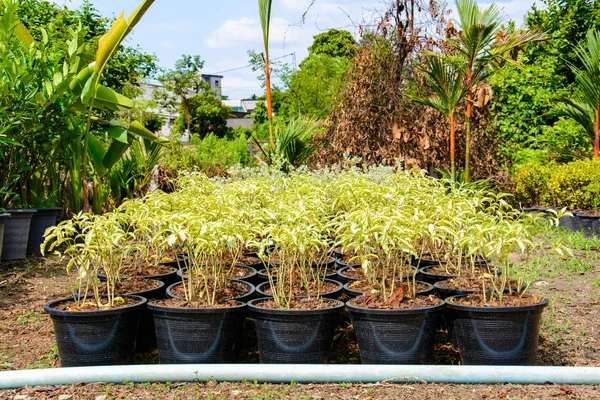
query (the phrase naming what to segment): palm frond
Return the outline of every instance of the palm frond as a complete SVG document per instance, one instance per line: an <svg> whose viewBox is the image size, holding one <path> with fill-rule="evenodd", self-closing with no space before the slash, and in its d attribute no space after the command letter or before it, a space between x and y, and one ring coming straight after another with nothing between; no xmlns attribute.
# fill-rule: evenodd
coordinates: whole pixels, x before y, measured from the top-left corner
<svg viewBox="0 0 600 400"><path fill-rule="evenodd" d="M594 124L595 120L595 109L588 104L588 102L580 99L573 99L565 97L561 97L557 98L559 103L554 108L555 112L560 115L571 118L581 125L593 139L595 132L595 128Z"/></svg>
<svg viewBox="0 0 600 400"><path fill-rule="evenodd" d="M259 15L260 17L263 36L264 45L265 49L265 55L267 60L269 59L268 54L269 43L270 23L272 3L272 0L258 0Z"/></svg>

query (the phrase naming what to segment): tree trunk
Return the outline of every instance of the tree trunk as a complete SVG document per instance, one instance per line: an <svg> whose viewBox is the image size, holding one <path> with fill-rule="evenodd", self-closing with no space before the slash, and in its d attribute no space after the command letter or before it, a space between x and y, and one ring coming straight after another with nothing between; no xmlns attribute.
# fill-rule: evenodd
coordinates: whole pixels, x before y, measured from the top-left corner
<svg viewBox="0 0 600 400"><path fill-rule="evenodd" d="M455 182L455 122L453 114L452 114L447 118L449 119L450 131L450 153L451 173L451 178L452 182Z"/></svg>
<svg viewBox="0 0 600 400"><path fill-rule="evenodd" d="M471 126L472 106L472 102L473 96L470 90L467 95L467 100L465 120L465 182L470 182L470 159L471 137Z"/></svg>
<svg viewBox="0 0 600 400"><path fill-rule="evenodd" d="M267 114L269 126L269 137L271 146L275 147L274 140L272 122L273 114L272 109L271 86L271 73L268 59L265 59L266 85L266 92L267 110Z"/></svg>

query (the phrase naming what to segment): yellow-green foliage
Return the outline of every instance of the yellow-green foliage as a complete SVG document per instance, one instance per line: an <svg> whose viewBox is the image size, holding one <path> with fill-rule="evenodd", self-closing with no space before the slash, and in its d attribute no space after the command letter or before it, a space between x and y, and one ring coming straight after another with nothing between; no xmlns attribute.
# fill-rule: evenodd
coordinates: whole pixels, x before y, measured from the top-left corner
<svg viewBox="0 0 600 400"><path fill-rule="evenodd" d="M556 167L555 162L544 163L537 161L531 161L521 166L515 175L514 179L516 184L516 193L519 200L525 204L532 205L540 205L546 203L547 199L547 186L553 171Z"/></svg>
<svg viewBox="0 0 600 400"><path fill-rule="evenodd" d="M560 165L553 163L542 164L536 160L523 165L517 172L515 176L516 188L516 193L519 200L528 205L543 205L562 208L567 207L571 209L586 209L597 208L600 204L600 160L588 159Z"/></svg>

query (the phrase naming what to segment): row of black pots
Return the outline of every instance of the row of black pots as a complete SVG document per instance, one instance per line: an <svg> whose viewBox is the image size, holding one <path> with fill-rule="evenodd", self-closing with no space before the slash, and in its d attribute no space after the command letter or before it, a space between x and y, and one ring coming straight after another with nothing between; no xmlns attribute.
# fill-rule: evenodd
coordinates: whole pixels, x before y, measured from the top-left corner
<svg viewBox="0 0 600 400"><path fill-rule="evenodd" d="M248 303L238 302L236 306L208 309L167 307L134 295L124 295L137 301L135 305L100 311L78 312L55 310L64 299L45 305L53 320L62 366L126 364L132 361L140 316L145 306L153 314L160 363L206 363L231 361L238 332L248 311L255 321L261 363L325 363L328 359L338 315L345 306L341 301L328 299L329 307L313 310L284 310L261 307L264 298L252 300ZM354 306L346 302L356 334L362 362L366 364L427 364L432 362L436 331L443 309L447 310L463 364L520 365L535 364L541 314L548 301L533 305L514 307L473 307L453 303L453 297L434 305L418 309L374 310Z"/></svg>
<svg viewBox="0 0 600 400"><path fill-rule="evenodd" d="M0 257L2 261L7 260L17 260L26 258L26 254L36 254L40 253L40 246L44 240L43 236L47 228L55 225L57 220L58 215L61 210L60 208L38 208L36 209L8 209L6 213L0 214Z"/></svg>
<svg viewBox="0 0 600 400"><path fill-rule="evenodd" d="M572 216L564 216L559 219L559 225L568 230L576 232L578 231L582 231L586 237L596 236L600 236L600 215L591 215L581 212L571 211ZM539 207L532 207L522 210L525 212L531 214L541 214L545 217L553 217L554 213L550 212L551 208Z"/></svg>

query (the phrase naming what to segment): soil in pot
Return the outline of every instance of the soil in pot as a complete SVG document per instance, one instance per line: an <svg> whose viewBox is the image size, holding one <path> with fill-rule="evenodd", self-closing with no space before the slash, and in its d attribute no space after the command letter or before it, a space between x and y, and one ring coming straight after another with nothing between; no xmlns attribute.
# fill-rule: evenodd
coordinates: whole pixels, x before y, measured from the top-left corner
<svg viewBox="0 0 600 400"><path fill-rule="evenodd" d="M160 280L164 282L166 287L167 286L178 281L179 279L177 275L178 269L176 268L158 264L152 265L139 263L134 265L126 265L120 272L122 279L127 279L131 277ZM98 274L101 281L105 281L106 277L102 271Z"/></svg>
<svg viewBox="0 0 600 400"><path fill-rule="evenodd" d="M246 304L232 300L219 299L216 304L211 305L203 301L196 301L188 302L182 299L173 298L149 303L148 308L154 315L159 358L160 363L165 364L182 363L186 364L201 363L227 363L233 361L234 347L245 318Z"/></svg>
<svg viewBox="0 0 600 400"><path fill-rule="evenodd" d="M316 296L318 292L320 297L333 299L337 299L342 294L343 288L342 284L336 281L326 279L321 283L320 290L318 282L310 281L308 289L299 283L293 286L292 291L292 296L297 299L308 297L307 292ZM257 286L257 292L260 297L272 297L272 289L269 282L265 282Z"/></svg>
<svg viewBox="0 0 600 400"><path fill-rule="evenodd" d="M351 281L344 285L344 292L348 297L353 298L357 297L361 295L366 292L371 291L372 287L368 282L363 280L359 281ZM425 282L416 281L416 294L420 296L426 296L433 295L435 292L433 285Z"/></svg>
<svg viewBox="0 0 600 400"><path fill-rule="evenodd" d="M436 331L444 304L441 300L431 296L418 296L414 298L407 297L408 287L404 285L395 291L386 303L381 294L367 293L351 300L346 303L349 311L357 338L362 364L427 364L432 363Z"/></svg>
<svg viewBox="0 0 600 400"><path fill-rule="evenodd" d="M3 238L3 242L1 260L16 260L25 259L26 255L31 221L33 214L37 212L35 209L15 209L11 210L7 210L11 217L5 220Z"/></svg>
<svg viewBox="0 0 600 400"><path fill-rule="evenodd" d="M65 367L130 364L133 360L140 314L146 306L146 299L139 296L128 296L122 296L124 302L118 306L108 309L98 309L96 305L88 301L84 307L78 307L72 299L66 299L50 302L44 306L44 310L50 314L53 323L61 365Z"/></svg>
<svg viewBox="0 0 600 400"><path fill-rule="evenodd" d="M425 266L419 270L419 273L422 281L434 284L437 282L449 279L455 278L461 275L465 275L472 272L471 266L466 266L459 271L453 268L446 268L446 266L441 265ZM485 265L475 266L475 275L481 275L486 273L491 274L498 273L496 274L501 275L503 269Z"/></svg>
<svg viewBox="0 0 600 400"><path fill-rule="evenodd" d="M437 282L434 285L440 298L445 299L454 296L481 292L485 289L486 293L493 290L493 284L491 280L486 278L485 279L481 276L461 276L454 278ZM512 279L506 284L515 290L518 286L518 282ZM504 291L508 292L508 286Z"/></svg>
<svg viewBox="0 0 600 400"><path fill-rule="evenodd" d="M217 298L225 299L226 301L235 300L241 302L246 302L255 297L255 286L245 281L237 280L230 280L226 286L217 292L216 297ZM167 288L167 297L174 298L185 299L185 291L181 281L177 283L173 284Z"/></svg>
<svg viewBox="0 0 600 400"><path fill-rule="evenodd" d="M484 304L482 294L471 294L467 296L451 297L445 300L448 318L452 322L453 334L460 351L462 363L466 365L535 365L538 344L540 321L543 310L548 304L548 299L541 299L538 295L522 296L517 294L503 296L502 302L495 300Z"/></svg>
<svg viewBox="0 0 600 400"><path fill-rule="evenodd" d="M312 298L293 301L290 309L286 310L280 309L272 299L256 299L248 303L249 312L254 317L261 363L283 363L322 364L327 362L333 338L335 328L339 320L339 314L344 305L341 301L329 299L316 299Z"/></svg>

